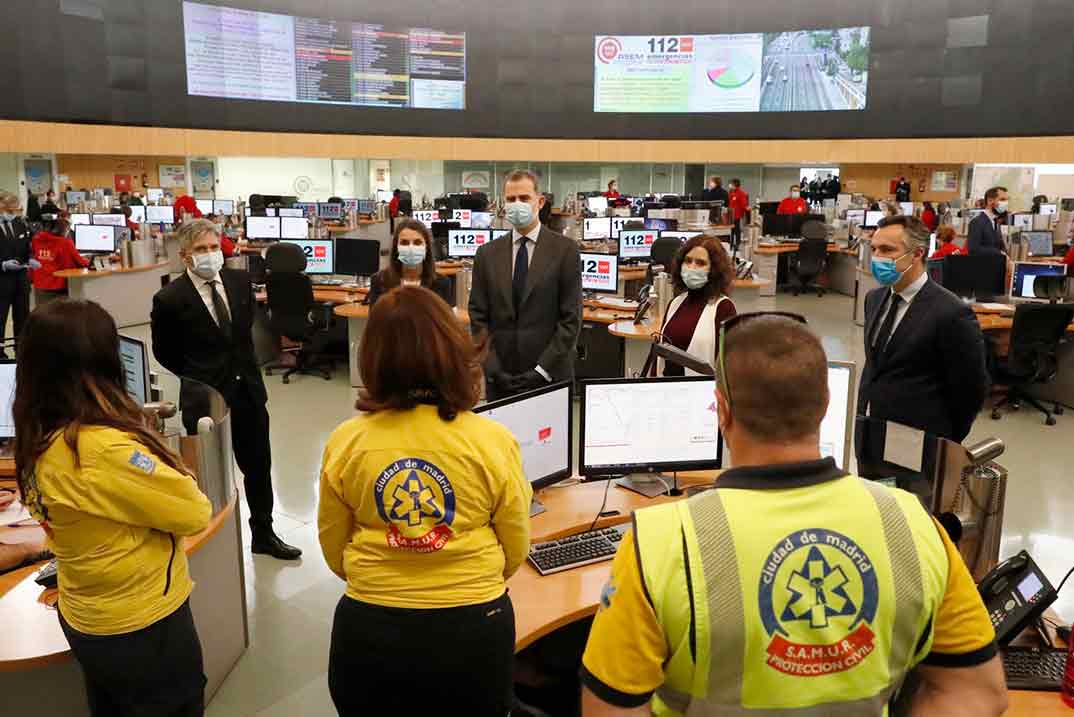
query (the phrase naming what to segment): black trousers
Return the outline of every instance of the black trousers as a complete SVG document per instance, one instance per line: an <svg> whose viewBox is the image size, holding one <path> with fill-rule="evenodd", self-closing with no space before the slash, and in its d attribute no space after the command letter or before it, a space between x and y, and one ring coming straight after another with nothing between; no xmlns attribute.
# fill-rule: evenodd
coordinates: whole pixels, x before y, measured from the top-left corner
<svg viewBox="0 0 1074 717"><path fill-rule="evenodd" d="M0 274L0 343L6 338L6 327L9 314L13 314L13 322L14 338L17 340L29 314L30 292L30 284L26 271Z"/></svg>
<svg viewBox="0 0 1074 717"><path fill-rule="evenodd" d="M88 701L92 717L200 717L204 712L204 688L206 683L201 647L188 601L172 614L145 628L131 633L107 636L86 635L73 629L60 614L60 624L73 652L83 671Z"/></svg>
<svg viewBox="0 0 1074 717"><path fill-rule="evenodd" d="M340 717L364 717L397 713L418 714L450 713L472 717L503 717L509 714L513 701L512 679L515 632L513 607L506 593L492 602L455 608L421 610L381 607L342 597L337 607L333 624L328 677L330 693Z"/></svg>

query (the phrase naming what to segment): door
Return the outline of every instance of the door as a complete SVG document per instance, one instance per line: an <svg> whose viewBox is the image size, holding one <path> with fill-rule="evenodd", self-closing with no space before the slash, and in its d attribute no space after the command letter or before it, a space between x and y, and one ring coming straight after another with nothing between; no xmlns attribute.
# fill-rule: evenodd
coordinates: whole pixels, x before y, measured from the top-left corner
<svg viewBox="0 0 1074 717"><path fill-rule="evenodd" d="M706 186L705 171L705 165L701 164L685 164L685 193L699 196L704 190Z"/></svg>

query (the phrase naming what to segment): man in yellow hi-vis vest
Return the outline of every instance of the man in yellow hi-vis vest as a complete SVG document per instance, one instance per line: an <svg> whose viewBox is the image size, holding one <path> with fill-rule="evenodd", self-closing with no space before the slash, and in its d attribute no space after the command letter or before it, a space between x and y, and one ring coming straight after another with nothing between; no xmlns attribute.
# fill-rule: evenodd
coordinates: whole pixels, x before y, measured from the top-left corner
<svg viewBox="0 0 1074 717"><path fill-rule="evenodd" d="M821 454L818 431L828 403L827 362L823 347L799 317L746 314L727 321L721 331L717 398L718 418L735 466L718 477L715 488L685 501L639 510L617 553L583 657L583 711L586 717L637 715L732 715L736 717L803 717L884 715L911 670L918 686L912 697L913 714L995 716L1006 709L1006 689L989 617L956 547L912 495L850 476Z"/></svg>

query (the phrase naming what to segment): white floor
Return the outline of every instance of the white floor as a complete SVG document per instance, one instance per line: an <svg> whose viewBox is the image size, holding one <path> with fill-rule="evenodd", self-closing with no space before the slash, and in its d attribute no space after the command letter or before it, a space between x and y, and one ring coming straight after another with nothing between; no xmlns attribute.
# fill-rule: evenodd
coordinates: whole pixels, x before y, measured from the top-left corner
<svg viewBox="0 0 1074 717"><path fill-rule="evenodd" d="M251 646L210 705L207 714L218 717L335 716L328 692L326 674L333 609L343 591L343 583L326 569L318 549L316 524L318 471L323 443L336 425L352 414L353 394L343 365L330 383L316 377L298 377L285 387L278 377L266 377L270 399L277 529L284 539L306 551L300 563L286 563L247 554L246 569L251 626ZM1058 426L1046 428L1040 415L1024 409L995 422L982 412L968 443L993 435L1005 441L1008 451L998 461L1010 471L1002 554L1008 555L1026 548L1056 584L1074 564L1074 492L1070 492L1074 470L1074 413L1059 418ZM862 330L851 323L851 299L831 294L824 297L783 295L759 301L761 307L801 312L821 336L831 359L863 362ZM1074 588L1067 588L1057 604L1060 615L1068 623L1074 616ZM144 335L148 328L124 330L132 335Z"/></svg>

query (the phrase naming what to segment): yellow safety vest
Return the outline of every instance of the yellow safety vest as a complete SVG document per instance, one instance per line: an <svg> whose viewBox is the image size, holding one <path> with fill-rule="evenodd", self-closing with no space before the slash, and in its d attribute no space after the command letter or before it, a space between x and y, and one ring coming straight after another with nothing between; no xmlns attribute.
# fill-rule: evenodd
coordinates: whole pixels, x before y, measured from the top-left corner
<svg viewBox="0 0 1074 717"><path fill-rule="evenodd" d="M913 495L846 475L806 487L770 489L719 488L677 503L642 509L635 514L638 557L646 591L669 643L664 685L656 691L652 706L655 715L816 716L883 715L909 670L928 654L933 639L932 621L947 587L948 560L935 524Z"/></svg>

